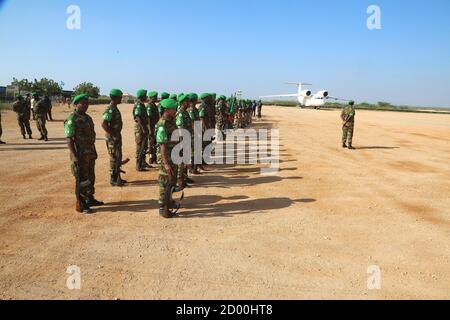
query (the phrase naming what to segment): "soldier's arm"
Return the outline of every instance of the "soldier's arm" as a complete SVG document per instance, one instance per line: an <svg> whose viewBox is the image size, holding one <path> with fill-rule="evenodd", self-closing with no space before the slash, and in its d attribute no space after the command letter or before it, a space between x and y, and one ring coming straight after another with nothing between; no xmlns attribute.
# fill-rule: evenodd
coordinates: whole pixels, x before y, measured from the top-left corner
<svg viewBox="0 0 450 320"><path fill-rule="evenodd" d="M78 164L79 159L78 158L76 149L75 145L75 141L74 138L67 138L67 141L69 149L74 160L74 163L77 164Z"/></svg>

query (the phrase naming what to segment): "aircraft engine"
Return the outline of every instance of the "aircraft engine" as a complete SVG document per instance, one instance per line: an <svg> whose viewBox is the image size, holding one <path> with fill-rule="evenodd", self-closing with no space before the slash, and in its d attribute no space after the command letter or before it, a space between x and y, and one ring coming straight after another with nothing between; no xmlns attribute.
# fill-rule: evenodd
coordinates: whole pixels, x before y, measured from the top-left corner
<svg viewBox="0 0 450 320"><path fill-rule="evenodd" d="M304 97L310 97L312 93L310 90L304 90L300 92L300 95Z"/></svg>
<svg viewBox="0 0 450 320"><path fill-rule="evenodd" d="M316 97L321 98L327 98L329 95L328 91L319 91L316 95Z"/></svg>

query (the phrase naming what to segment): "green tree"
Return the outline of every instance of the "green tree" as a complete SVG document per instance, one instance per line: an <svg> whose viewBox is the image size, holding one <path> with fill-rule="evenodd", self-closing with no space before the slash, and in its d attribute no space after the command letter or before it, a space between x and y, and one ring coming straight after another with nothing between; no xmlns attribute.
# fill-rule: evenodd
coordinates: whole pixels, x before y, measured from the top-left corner
<svg viewBox="0 0 450 320"><path fill-rule="evenodd" d="M23 91L32 91L32 82L29 82L28 79L26 79L18 80L17 78L13 78L13 80L11 84L11 86L17 87L19 91L19 93Z"/></svg>
<svg viewBox="0 0 450 320"><path fill-rule="evenodd" d="M53 80L45 78L39 79L41 80L34 79L34 81L32 84L32 89L31 91L37 92L42 95L52 96L56 96L61 94L62 90L61 86L56 82Z"/></svg>
<svg viewBox="0 0 450 320"><path fill-rule="evenodd" d="M97 98L99 97L100 89L93 84L89 82L84 82L75 87L74 92L76 95L83 94L87 94L90 96L88 97Z"/></svg>

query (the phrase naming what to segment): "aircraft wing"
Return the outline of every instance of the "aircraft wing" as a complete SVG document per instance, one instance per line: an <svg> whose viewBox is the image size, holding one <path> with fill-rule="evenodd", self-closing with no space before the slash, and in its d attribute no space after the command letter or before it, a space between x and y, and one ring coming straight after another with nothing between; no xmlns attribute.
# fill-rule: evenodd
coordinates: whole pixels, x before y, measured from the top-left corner
<svg viewBox="0 0 450 320"><path fill-rule="evenodd" d="M298 94L289 94L287 95L276 95L264 96L260 96L260 98L268 98L283 97L298 97Z"/></svg>

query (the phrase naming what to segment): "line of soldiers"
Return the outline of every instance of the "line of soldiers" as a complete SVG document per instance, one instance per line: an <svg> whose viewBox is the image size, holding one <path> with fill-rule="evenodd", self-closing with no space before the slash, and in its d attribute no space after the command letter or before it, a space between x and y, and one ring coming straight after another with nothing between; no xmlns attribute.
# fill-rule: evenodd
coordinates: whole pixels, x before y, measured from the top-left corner
<svg viewBox="0 0 450 320"><path fill-rule="evenodd" d="M205 163L194 165L194 123L200 123L203 132L210 129L215 129L222 131L229 129L245 127L251 123L252 110L248 101L240 101L234 97L228 98L209 93L204 93L199 96L194 93L173 95L163 92L159 101L157 92L141 89L136 93L137 99L133 108L134 128L136 148L136 168L138 172L148 171L156 163L159 169L158 181L160 189L159 196L159 209L160 215L166 218L174 217L178 209L171 197L172 192L180 191L194 183L189 174L200 174L204 170ZM97 153L95 147L95 139L96 135L92 119L87 113L89 105L89 97L85 94L76 96L73 100L75 109L65 122L64 126L70 152L72 174L76 179L76 211L83 213L92 213L92 207L104 205L104 203L95 199L95 162L97 158ZM110 184L115 187L123 187L128 183L121 178L122 167L129 159L123 160L122 149L122 133L123 125L121 113L118 107L122 102L123 92L118 89L111 89L110 94L111 102L103 114L102 127L105 131L107 151L110 157ZM172 133L177 129L187 129L191 135L191 161L176 166L171 158L172 149L178 142L171 141ZM205 142L202 146L203 151L210 142ZM237 114L236 126L232 125ZM149 163L146 161L149 154Z"/></svg>

